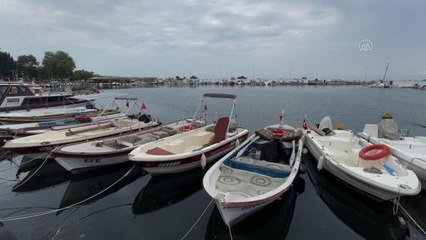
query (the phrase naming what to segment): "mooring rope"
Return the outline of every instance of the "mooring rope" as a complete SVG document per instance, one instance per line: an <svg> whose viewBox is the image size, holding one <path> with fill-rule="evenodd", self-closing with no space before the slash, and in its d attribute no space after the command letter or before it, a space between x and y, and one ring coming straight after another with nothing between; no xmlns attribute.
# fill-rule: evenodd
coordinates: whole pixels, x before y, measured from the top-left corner
<svg viewBox="0 0 426 240"><path fill-rule="evenodd" d="M206 207L198 218L187 232L181 239L182 240L186 238L193 229L198 223L201 219L202 217L210 206L213 201L214 200L210 200L210 201Z"/></svg>
<svg viewBox="0 0 426 240"><path fill-rule="evenodd" d="M17 184L17 185L12 188L12 191L18 188L24 184L36 174L44 165L49 158L52 152L53 151L51 151L48 156L47 156L39 167L28 177L21 182Z"/></svg>
<svg viewBox="0 0 426 240"><path fill-rule="evenodd" d="M401 204L400 206L400 210L401 208L404 212L411 220L421 232L425 235L426 235L426 231L420 226L408 212L408 210L407 212Z"/></svg>
<svg viewBox="0 0 426 240"><path fill-rule="evenodd" d="M35 213L25 214L18 216L6 218L2 218L1 217L0 222L6 222L11 221L22 220L46 215L58 212L75 207L76 206L88 201L102 194L110 189L114 186L119 182L129 175L136 166L136 164L134 164L125 174L116 181L106 188L95 194L89 197L78 202L65 207L49 211Z"/></svg>
<svg viewBox="0 0 426 240"><path fill-rule="evenodd" d="M233 236L232 233L231 228L232 227L228 226L228 230L230 237L231 240L233 240Z"/></svg>
<svg viewBox="0 0 426 240"><path fill-rule="evenodd" d="M23 164L21 159L21 164L18 166L23 166L35 160L37 160L47 153L48 152L44 152L39 155L29 160L24 163ZM50 152L48 156L50 156L53 150L51 151ZM14 162L13 160L10 161Z"/></svg>

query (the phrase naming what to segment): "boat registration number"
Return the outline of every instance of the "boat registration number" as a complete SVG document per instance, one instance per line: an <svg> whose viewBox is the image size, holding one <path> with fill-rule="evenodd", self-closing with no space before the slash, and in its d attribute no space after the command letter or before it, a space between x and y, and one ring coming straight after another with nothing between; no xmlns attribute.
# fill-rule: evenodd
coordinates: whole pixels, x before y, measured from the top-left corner
<svg viewBox="0 0 426 240"><path fill-rule="evenodd" d="M100 158L85 158L84 161L86 163L99 163L100 162Z"/></svg>

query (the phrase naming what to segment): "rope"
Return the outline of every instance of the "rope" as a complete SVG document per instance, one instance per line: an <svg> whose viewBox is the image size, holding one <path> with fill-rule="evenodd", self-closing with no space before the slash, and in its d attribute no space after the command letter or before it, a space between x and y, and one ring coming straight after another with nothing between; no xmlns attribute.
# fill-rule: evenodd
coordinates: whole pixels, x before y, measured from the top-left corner
<svg viewBox="0 0 426 240"><path fill-rule="evenodd" d="M393 215L396 215L398 211L398 209L400 205L400 200L401 196L400 189L400 185L398 188L398 193L397 197L393 199Z"/></svg>
<svg viewBox="0 0 426 240"><path fill-rule="evenodd" d="M35 160L37 160L47 153L45 152L42 153L34 158L31 159L24 163L22 163L22 160L20 166L23 166ZM51 153L53 151L52 149ZM50 157L50 152L49 155ZM12 159L11 161L13 161Z"/></svg>
<svg viewBox="0 0 426 240"><path fill-rule="evenodd" d="M38 168L28 177L21 182L17 184L17 185L12 188L12 192L13 191L18 188L24 184L36 174L43 166L49 158L52 152L52 150L49 154Z"/></svg>
<svg viewBox="0 0 426 240"><path fill-rule="evenodd" d="M58 212L75 207L75 206L80 205L102 194L110 189L130 174L132 170L136 167L135 163L125 174L116 181L110 185L110 186L91 196L78 202L62 208L49 211L34 213L28 214L24 214L19 216L7 218L4 218L0 219L0 222L6 222L11 221L22 220L46 215Z"/></svg>
<svg viewBox="0 0 426 240"><path fill-rule="evenodd" d="M232 227L228 226L228 230L230 237L231 240L233 240L233 238L231 228Z"/></svg>
<svg viewBox="0 0 426 240"><path fill-rule="evenodd" d="M416 226L425 236L426 234L426 232L414 219L403 207L401 204L400 207L404 212Z"/></svg>
<svg viewBox="0 0 426 240"><path fill-rule="evenodd" d="M197 224L201 218L205 213L210 206L213 201L214 200L210 200L210 201L206 207L198 218L195 222L187 232L181 239L181 240L185 239Z"/></svg>

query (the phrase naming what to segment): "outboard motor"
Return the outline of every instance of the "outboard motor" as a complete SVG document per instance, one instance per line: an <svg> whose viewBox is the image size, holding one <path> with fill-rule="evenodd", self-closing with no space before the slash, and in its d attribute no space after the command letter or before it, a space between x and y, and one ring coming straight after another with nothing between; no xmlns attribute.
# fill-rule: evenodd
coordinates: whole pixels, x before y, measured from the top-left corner
<svg viewBox="0 0 426 240"><path fill-rule="evenodd" d="M139 121L141 121L145 123L149 123L152 119L150 114L143 114L139 117Z"/></svg>
<svg viewBox="0 0 426 240"><path fill-rule="evenodd" d="M381 138L385 138L391 140L397 140L401 138L397 122L396 122L390 114L386 113L382 115L382 119L378 126L378 136Z"/></svg>
<svg viewBox="0 0 426 240"><path fill-rule="evenodd" d="M88 109L96 109L94 104L90 102L87 102L86 107Z"/></svg>

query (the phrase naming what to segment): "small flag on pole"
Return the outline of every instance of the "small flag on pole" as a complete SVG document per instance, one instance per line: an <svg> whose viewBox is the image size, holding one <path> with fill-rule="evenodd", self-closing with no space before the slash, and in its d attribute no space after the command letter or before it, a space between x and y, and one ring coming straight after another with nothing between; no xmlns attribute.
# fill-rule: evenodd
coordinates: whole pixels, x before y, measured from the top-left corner
<svg viewBox="0 0 426 240"><path fill-rule="evenodd" d="M129 107L130 105L128 99L126 102L126 107Z"/></svg>
<svg viewBox="0 0 426 240"><path fill-rule="evenodd" d="M306 129L307 131L308 127L306 120L306 114L305 117L304 117L302 126L305 131Z"/></svg>
<svg viewBox="0 0 426 240"><path fill-rule="evenodd" d="M142 109L140 110L146 110L147 108L145 104L143 103L142 103L140 108Z"/></svg>
<svg viewBox="0 0 426 240"><path fill-rule="evenodd" d="M208 108L206 103L204 106L204 110L207 111L208 111Z"/></svg>

